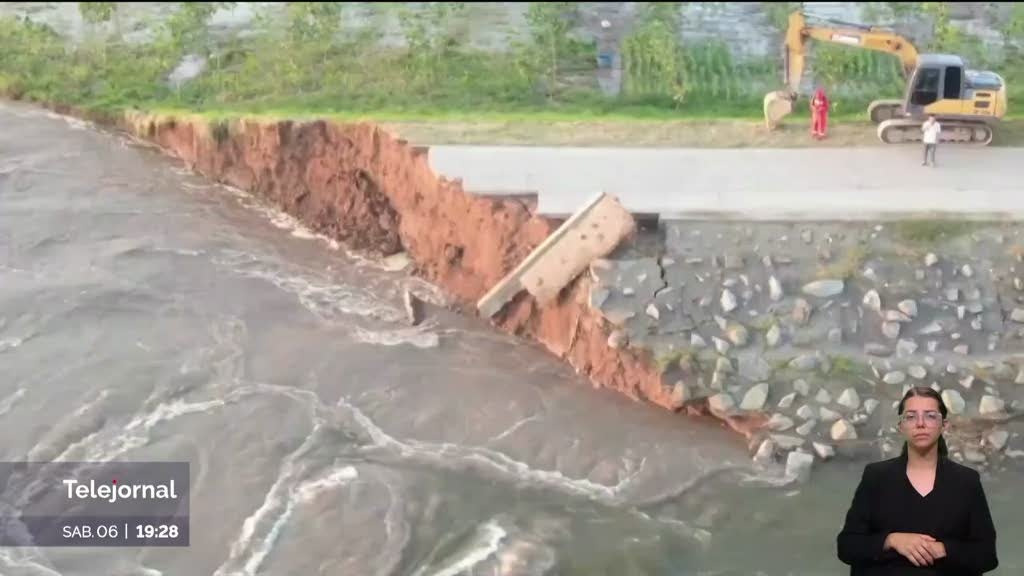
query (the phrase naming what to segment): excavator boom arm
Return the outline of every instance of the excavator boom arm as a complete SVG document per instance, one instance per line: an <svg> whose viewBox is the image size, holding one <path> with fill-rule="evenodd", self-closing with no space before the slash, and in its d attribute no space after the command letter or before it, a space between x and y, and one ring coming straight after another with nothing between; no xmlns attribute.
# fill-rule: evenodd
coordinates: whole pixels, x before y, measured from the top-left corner
<svg viewBox="0 0 1024 576"><path fill-rule="evenodd" d="M918 52L915 46L905 38L890 31L875 28L850 26L808 26L805 17L798 11L790 15L788 28L785 40L785 81L788 89L793 92L797 91L804 71L807 52L808 39L834 43L892 54L900 59L905 77L909 77L916 66L918 58Z"/></svg>

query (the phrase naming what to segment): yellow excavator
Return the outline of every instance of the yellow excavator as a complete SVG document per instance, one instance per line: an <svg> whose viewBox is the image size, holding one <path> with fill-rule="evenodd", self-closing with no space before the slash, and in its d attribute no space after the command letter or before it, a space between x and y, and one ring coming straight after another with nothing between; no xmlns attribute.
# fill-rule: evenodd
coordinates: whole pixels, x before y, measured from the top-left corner
<svg viewBox="0 0 1024 576"><path fill-rule="evenodd" d="M769 129L774 129L782 118L790 113L797 96L807 57L807 45L811 39L892 54L899 57L907 83L904 100L878 100L870 103L868 117L878 125L877 133L881 142L894 143L921 141L921 123L928 115L934 115L942 125L941 141L985 145L992 141L995 126L1007 112L1006 83L996 72L969 70L961 56L942 54L920 54L911 42L892 31L876 27L832 22L809 26L803 14L798 11L791 14L785 41L785 89L767 94L764 103L765 122Z"/></svg>

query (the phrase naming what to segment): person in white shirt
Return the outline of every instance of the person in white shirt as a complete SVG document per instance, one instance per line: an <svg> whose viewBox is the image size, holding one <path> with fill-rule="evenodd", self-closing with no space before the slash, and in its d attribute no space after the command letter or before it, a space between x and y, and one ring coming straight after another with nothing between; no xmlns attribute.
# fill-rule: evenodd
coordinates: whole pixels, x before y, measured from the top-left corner
<svg viewBox="0 0 1024 576"><path fill-rule="evenodd" d="M924 123L922 127L924 147L925 145L923 166L928 164L929 154L931 158L931 163L934 168L935 164L935 151L941 130L941 126L934 115L930 115Z"/></svg>

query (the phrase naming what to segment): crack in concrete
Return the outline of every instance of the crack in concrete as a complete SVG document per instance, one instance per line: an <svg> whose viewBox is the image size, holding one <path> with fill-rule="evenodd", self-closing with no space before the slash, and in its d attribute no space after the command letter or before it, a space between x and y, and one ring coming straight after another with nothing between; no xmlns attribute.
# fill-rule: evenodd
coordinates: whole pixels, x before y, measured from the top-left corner
<svg viewBox="0 0 1024 576"><path fill-rule="evenodd" d="M662 263L662 257L660 257L656 260L659 272L659 277L661 281L661 286L655 290L652 296L652 301L656 301L659 294L663 292L667 289L671 288L668 284L665 277L666 275L665 267Z"/></svg>

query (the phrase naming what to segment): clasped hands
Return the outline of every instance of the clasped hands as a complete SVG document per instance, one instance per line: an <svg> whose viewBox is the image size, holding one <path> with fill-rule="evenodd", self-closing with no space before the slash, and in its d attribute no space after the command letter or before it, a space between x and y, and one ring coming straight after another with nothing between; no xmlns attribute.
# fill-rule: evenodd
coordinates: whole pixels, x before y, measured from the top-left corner
<svg viewBox="0 0 1024 576"><path fill-rule="evenodd" d="M883 549L892 549L909 560L915 566L931 566L935 561L947 556L944 544L925 534L907 533L891 533L886 537Z"/></svg>

